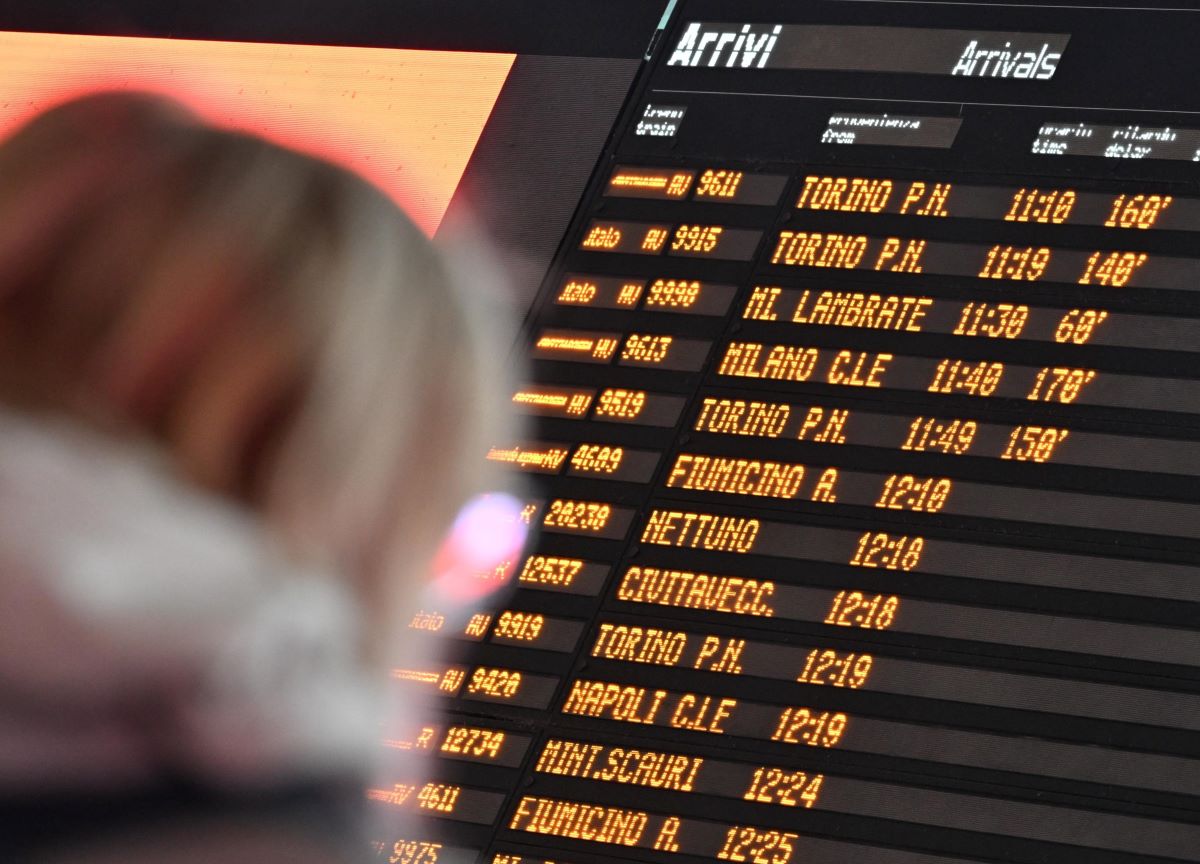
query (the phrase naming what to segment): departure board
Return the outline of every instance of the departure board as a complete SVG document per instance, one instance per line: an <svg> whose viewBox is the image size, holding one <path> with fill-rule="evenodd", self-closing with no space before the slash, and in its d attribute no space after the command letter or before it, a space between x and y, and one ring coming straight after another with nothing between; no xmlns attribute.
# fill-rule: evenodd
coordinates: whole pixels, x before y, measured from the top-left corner
<svg viewBox="0 0 1200 864"><path fill-rule="evenodd" d="M496 441L484 458L525 478L534 545L503 569L514 585L499 606L458 619L427 609L411 623L460 646L443 664L393 671L396 681L437 692L443 716L391 746L429 751L429 774L370 791L374 807L427 815L403 837L378 838L386 861L515 864L750 862L754 864L1109 864L1200 861L1200 90L1196 89L1200 10L969 3L681 0L664 23L527 323L528 374L510 401L529 421L523 440Z"/></svg>

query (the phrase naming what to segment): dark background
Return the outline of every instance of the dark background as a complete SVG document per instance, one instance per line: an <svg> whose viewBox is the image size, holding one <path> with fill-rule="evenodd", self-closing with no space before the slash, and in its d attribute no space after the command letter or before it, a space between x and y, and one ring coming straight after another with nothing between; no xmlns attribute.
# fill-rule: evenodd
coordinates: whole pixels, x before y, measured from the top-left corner
<svg viewBox="0 0 1200 864"><path fill-rule="evenodd" d="M605 0L601 3L558 0L303 0L281 3L271 0L51 0L0 0L0 30L81 34L515 53L518 57L445 217L445 243L455 244L454 228L473 221L491 240L518 310L528 309L553 258L666 7L667 0Z"/></svg>
<svg viewBox="0 0 1200 864"><path fill-rule="evenodd" d="M283 4L273 0L215 0L201 3L178 0L3 0L0 4L0 28L33 31L178 37L182 38L334 44L628 58L642 57L668 0L399 0L297 0Z"/></svg>

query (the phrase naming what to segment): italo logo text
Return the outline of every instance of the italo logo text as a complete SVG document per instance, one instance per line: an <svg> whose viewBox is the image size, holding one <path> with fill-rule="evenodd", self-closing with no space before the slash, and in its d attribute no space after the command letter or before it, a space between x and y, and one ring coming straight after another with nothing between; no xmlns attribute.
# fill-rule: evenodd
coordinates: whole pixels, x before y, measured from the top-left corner
<svg viewBox="0 0 1200 864"><path fill-rule="evenodd" d="M697 67L764 68L777 42L782 29L781 24L757 29L749 24L742 25L739 29L703 30L701 24L694 22L689 24L676 46L666 65Z"/></svg>
<svg viewBox="0 0 1200 864"><path fill-rule="evenodd" d="M1051 44L1043 43L1038 50L1013 50L1010 42L1005 42L1002 48L981 48L978 40L971 40L964 49L951 74L955 76L1046 80L1053 77L1062 54L1052 50Z"/></svg>

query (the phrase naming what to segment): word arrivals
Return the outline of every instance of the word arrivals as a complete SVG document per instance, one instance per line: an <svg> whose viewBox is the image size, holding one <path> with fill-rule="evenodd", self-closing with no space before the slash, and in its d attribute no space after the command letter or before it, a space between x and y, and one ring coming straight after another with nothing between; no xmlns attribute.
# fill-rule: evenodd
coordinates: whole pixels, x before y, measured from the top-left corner
<svg viewBox="0 0 1200 864"><path fill-rule="evenodd" d="M981 48L978 40L971 40L962 53L951 74L955 76L1043 80L1049 80L1054 74L1062 54L1051 52L1051 44L1043 43L1038 51L1013 51L1011 42L1005 42L1003 48L997 49Z"/></svg>

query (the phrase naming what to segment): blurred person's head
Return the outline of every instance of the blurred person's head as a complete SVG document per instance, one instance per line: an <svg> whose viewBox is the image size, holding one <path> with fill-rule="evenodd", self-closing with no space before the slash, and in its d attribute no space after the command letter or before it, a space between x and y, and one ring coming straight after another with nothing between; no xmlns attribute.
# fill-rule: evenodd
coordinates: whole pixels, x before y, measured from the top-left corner
<svg viewBox="0 0 1200 864"><path fill-rule="evenodd" d="M0 632L0 796L27 789L131 787L161 771L236 784L342 771L355 778L378 738L371 662L405 663L405 631L438 546L457 511L489 482L484 459L488 446L511 437L507 359L512 332L503 298L491 289L470 246L448 262L385 195L344 169L250 136L212 128L172 101L144 94L102 93L66 103L37 116L0 145Z"/></svg>
<svg viewBox="0 0 1200 864"><path fill-rule="evenodd" d="M256 511L290 557L343 572L375 616L370 637L378 648L455 511L480 485L486 446L506 437L504 366L506 322L485 291L470 293L414 225L382 193L347 171L250 136L206 127L176 103L144 94L104 93L70 102L37 116L0 148L0 404L36 415L70 418L104 433L148 439L163 448L182 477Z"/></svg>

